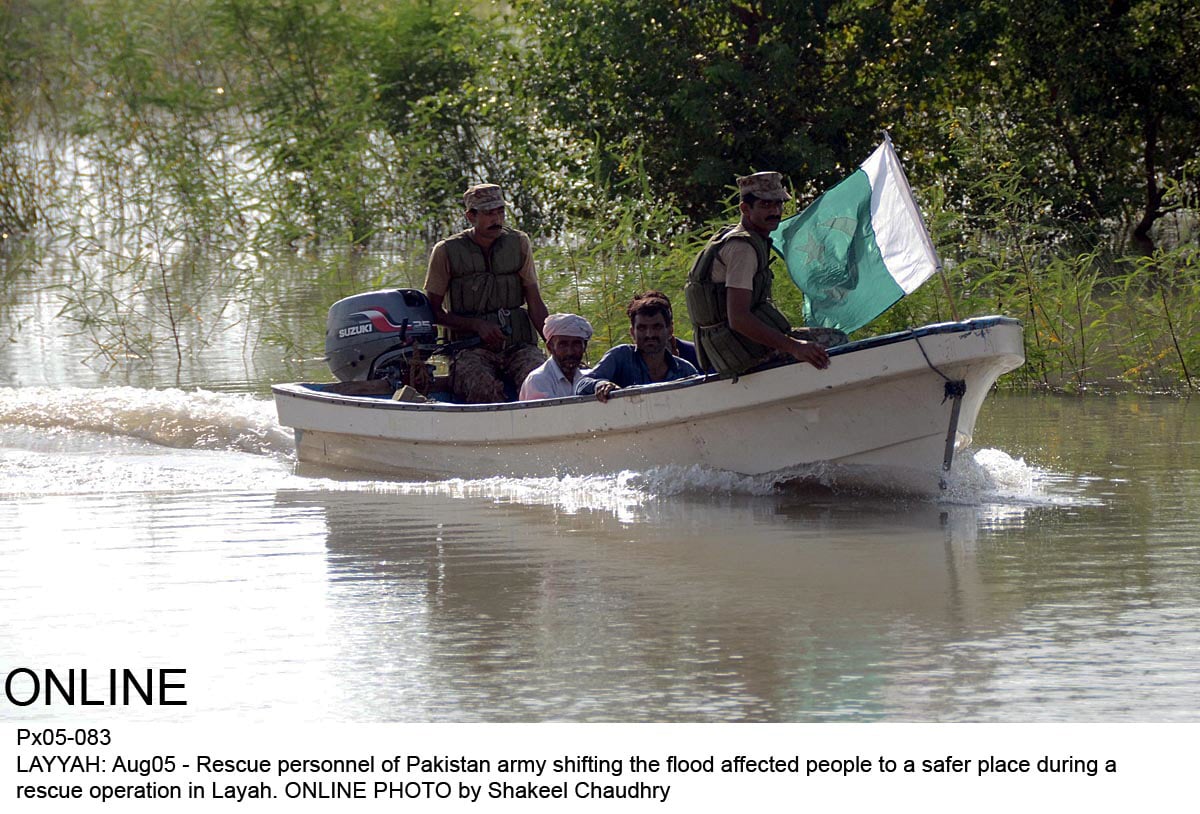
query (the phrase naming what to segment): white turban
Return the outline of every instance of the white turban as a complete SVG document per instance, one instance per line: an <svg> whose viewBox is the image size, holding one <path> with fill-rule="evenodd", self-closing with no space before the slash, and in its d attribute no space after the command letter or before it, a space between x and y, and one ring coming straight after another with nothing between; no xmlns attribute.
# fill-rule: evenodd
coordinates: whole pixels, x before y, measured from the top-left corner
<svg viewBox="0 0 1200 814"><path fill-rule="evenodd" d="M566 313L556 313L548 316L544 323L543 332L547 341L556 336L562 336L577 337L587 341L593 336L593 328L586 319L578 315Z"/></svg>

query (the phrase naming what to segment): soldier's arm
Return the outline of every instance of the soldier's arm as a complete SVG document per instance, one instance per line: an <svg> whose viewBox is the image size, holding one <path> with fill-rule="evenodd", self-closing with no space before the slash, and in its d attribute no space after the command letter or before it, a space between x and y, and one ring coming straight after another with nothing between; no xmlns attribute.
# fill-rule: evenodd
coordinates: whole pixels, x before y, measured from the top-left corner
<svg viewBox="0 0 1200 814"><path fill-rule="evenodd" d="M548 314L548 309L542 298L537 284L525 285L523 290L526 304L530 318L539 334L543 334L544 324Z"/></svg>
<svg viewBox="0 0 1200 814"><path fill-rule="evenodd" d="M434 293L427 291L427 295L437 323L455 330L477 333L485 345L503 345L506 337L499 325L480 318L474 318L457 315L447 311L443 307L444 295Z"/></svg>
<svg viewBox="0 0 1200 814"><path fill-rule="evenodd" d="M482 319L457 315L447 311L443 306L450 279L449 262L443 246L440 242L434 248L429 261L424 287L437 323L455 330L475 333L479 335L484 343L491 345L503 344L505 338L500 326Z"/></svg>
<svg viewBox="0 0 1200 814"><path fill-rule="evenodd" d="M520 233L521 241L520 245L523 256L522 268L519 273L522 284L524 297L528 313L539 335L544 336L544 322L548 315L548 309L544 302L540 290L533 255L532 247L527 235Z"/></svg>
<svg viewBox="0 0 1200 814"><path fill-rule="evenodd" d="M827 368L830 363L824 348L817 343L794 339L782 333L755 317L750 309L752 293L749 289L727 287L727 318L730 328L756 342L784 353L801 362L807 362L819 369Z"/></svg>

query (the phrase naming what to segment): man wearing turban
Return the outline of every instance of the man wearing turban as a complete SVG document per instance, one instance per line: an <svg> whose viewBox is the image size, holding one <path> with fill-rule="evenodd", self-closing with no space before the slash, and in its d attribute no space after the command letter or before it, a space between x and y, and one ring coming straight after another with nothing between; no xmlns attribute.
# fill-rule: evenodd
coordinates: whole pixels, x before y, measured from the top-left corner
<svg viewBox="0 0 1200 814"><path fill-rule="evenodd" d="M587 344L594 331L586 319L578 315L560 313L550 315L546 318L543 329L550 358L529 373L521 386L519 399L523 401L571 396L575 394L575 384L587 371L581 367Z"/></svg>

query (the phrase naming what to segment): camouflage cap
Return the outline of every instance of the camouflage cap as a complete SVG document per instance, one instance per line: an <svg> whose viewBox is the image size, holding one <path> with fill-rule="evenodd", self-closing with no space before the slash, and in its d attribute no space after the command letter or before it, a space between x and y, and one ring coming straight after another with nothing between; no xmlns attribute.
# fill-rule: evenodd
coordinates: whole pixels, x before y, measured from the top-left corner
<svg viewBox="0 0 1200 814"><path fill-rule="evenodd" d="M791 196L784 188L782 184L782 175L777 172L757 172L748 176L738 177L737 182L739 195L753 194L756 198L772 201L783 201L790 200Z"/></svg>
<svg viewBox="0 0 1200 814"><path fill-rule="evenodd" d="M493 184L480 184L469 187L464 194L464 200L466 211L475 210L484 211L496 209L506 206L500 186Z"/></svg>

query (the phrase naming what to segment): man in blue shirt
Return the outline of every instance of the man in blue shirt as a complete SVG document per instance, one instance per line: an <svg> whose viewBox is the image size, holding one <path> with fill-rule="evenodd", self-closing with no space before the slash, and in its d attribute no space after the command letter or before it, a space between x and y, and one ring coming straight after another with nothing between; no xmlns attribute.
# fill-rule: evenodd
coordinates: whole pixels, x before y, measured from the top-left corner
<svg viewBox="0 0 1200 814"><path fill-rule="evenodd" d="M634 344L619 345L609 350L588 375L576 381L576 395L595 394L600 402L606 402L613 391L621 388L675 380L697 375L698 371L691 363L671 353L673 330L673 318L669 300L658 292L648 292L634 298L627 308Z"/></svg>
<svg viewBox="0 0 1200 814"><path fill-rule="evenodd" d="M695 343L675 337L673 339L673 351L674 355L686 360L699 370L700 368Z"/></svg>

